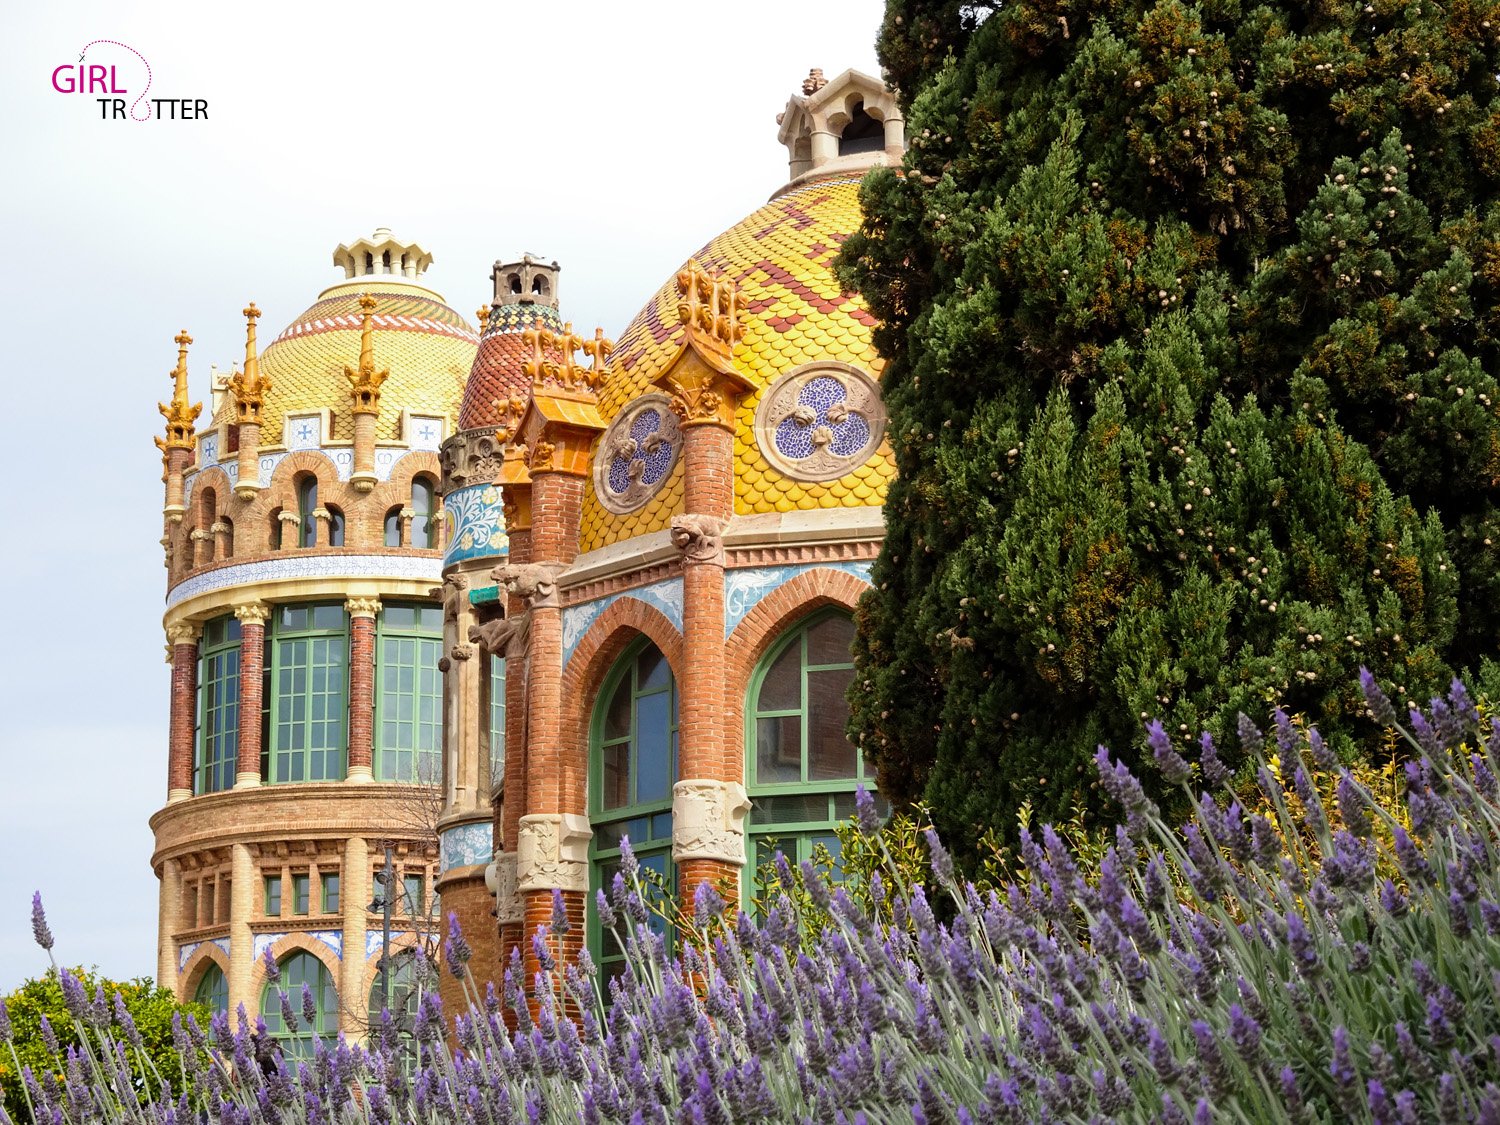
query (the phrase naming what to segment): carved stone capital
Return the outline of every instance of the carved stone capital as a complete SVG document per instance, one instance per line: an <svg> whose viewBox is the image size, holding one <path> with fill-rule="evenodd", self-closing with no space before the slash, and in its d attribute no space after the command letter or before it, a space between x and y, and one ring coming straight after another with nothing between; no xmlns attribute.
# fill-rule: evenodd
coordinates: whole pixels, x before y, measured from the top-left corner
<svg viewBox="0 0 1500 1125"><path fill-rule="evenodd" d="M683 780L673 786L673 862L695 859L713 860L741 865L746 862L745 841L745 819L751 807L745 788L739 783L708 780Z"/></svg>
<svg viewBox="0 0 1500 1125"><path fill-rule="evenodd" d="M296 525L300 525L301 520L299 514L293 511L284 510L278 514L278 518L283 524Z"/></svg>
<svg viewBox="0 0 1500 1125"><path fill-rule="evenodd" d="M521 817L517 845L517 883L519 891L553 890L588 892L588 853L592 830L586 817L574 814L534 814Z"/></svg>
<svg viewBox="0 0 1500 1125"><path fill-rule="evenodd" d="M493 569L492 576L497 583L505 588L507 592L525 600L530 608L555 608L561 606L557 585L557 577L564 568L559 564L543 563L521 565L503 564Z"/></svg>
<svg viewBox="0 0 1500 1125"><path fill-rule="evenodd" d="M722 566L724 560L722 536L728 524L727 520L705 515L685 514L672 517L670 532L672 542L683 554L686 563L716 563Z"/></svg>
<svg viewBox="0 0 1500 1125"><path fill-rule="evenodd" d="M382 607L382 603L378 597L350 597L344 604L344 608L351 618L359 617L374 618L378 616Z"/></svg>
<svg viewBox="0 0 1500 1125"><path fill-rule="evenodd" d="M264 625L270 615L270 607L261 602L252 602L234 606L235 617L244 625Z"/></svg>
<svg viewBox="0 0 1500 1125"><path fill-rule="evenodd" d="M518 858L515 852L495 852L493 861L486 869L485 878L487 888L496 900L496 917L500 925L521 924L524 920L524 913L518 885Z"/></svg>
<svg viewBox="0 0 1500 1125"><path fill-rule="evenodd" d="M330 510L325 507L319 506L312 510L311 515L317 520L326 521L332 518Z"/></svg>
<svg viewBox="0 0 1500 1125"><path fill-rule="evenodd" d="M195 623L184 622L168 626L166 631L168 643L173 646L189 644L196 644L201 634L201 626Z"/></svg>
<svg viewBox="0 0 1500 1125"><path fill-rule="evenodd" d="M189 539L196 542L209 540L212 536L210 531L199 528L195 528L189 532Z"/></svg>

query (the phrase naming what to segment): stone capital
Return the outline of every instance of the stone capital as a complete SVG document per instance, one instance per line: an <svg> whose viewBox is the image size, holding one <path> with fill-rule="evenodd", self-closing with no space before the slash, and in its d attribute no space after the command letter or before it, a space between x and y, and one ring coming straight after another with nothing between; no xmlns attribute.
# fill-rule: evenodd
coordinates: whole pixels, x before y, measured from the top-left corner
<svg viewBox="0 0 1500 1125"><path fill-rule="evenodd" d="M344 604L344 608L351 618L374 618L379 615L382 605L378 597L350 597Z"/></svg>
<svg viewBox="0 0 1500 1125"><path fill-rule="evenodd" d="M201 626L191 622L180 622L167 627L166 633L169 644L173 646L196 644L201 634Z"/></svg>
<svg viewBox="0 0 1500 1125"><path fill-rule="evenodd" d="M670 532L672 543L683 555L685 564L704 563L723 565L724 556L722 536L729 522L717 517L693 514L683 514L672 517Z"/></svg>
<svg viewBox="0 0 1500 1125"><path fill-rule="evenodd" d="M241 622L242 626L253 625L264 625L268 619L271 611L269 606L262 602L251 602L234 606L235 617Z"/></svg>
<svg viewBox="0 0 1500 1125"><path fill-rule="evenodd" d="M589 879L588 851L592 833L587 817L575 814L534 814L521 817L517 845L517 886L520 891L555 890L587 892Z"/></svg>
<svg viewBox="0 0 1500 1125"><path fill-rule="evenodd" d="M278 519L284 524L300 525L301 520L300 516L296 511L284 510L278 514Z"/></svg>
<svg viewBox="0 0 1500 1125"><path fill-rule="evenodd" d="M746 862L745 839L745 819L751 807L746 791L740 783L709 780L683 780L673 786L673 862L698 859L721 861L743 866Z"/></svg>
<svg viewBox="0 0 1500 1125"><path fill-rule="evenodd" d="M513 852L495 852L493 862L488 865L485 874L486 887L496 899L496 917L500 925L524 923L524 912L518 886L518 855Z"/></svg>

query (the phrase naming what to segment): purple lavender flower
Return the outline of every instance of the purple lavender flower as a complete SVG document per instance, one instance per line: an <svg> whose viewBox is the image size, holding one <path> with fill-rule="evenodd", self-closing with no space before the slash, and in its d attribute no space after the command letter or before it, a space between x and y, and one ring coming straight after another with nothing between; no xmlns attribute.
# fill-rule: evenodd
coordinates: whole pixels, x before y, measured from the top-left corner
<svg viewBox="0 0 1500 1125"><path fill-rule="evenodd" d="M318 1011L312 990L308 982L303 982L300 999L302 1015L306 1026L311 1030L316 1030Z"/></svg>
<svg viewBox="0 0 1500 1125"><path fill-rule="evenodd" d="M449 912L449 920L448 934L444 942L444 958L451 973L462 980L463 968L472 957L472 949L463 936L456 912Z"/></svg>
<svg viewBox="0 0 1500 1125"><path fill-rule="evenodd" d="M694 894L694 923L701 928L706 927L715 919L721 916L725 906L723 898L709 882L702 882L697 885Z"/></svg>
<svg viewBox="0 0 1500 1125"><path fill-rule="evenodd" d="M1349 1039L1347 1029L1340 1025L1333 1028L1332 1039L1333 1051L1329 1071L1345 1098L1344 1113L1351 1116L1358 1115L1354 1100L1350 1096L1358 1076L1353 1064Z"/></svg>
<svg viewBox="0 0 1500 1125"><path fill-rule="evenodd" d="M573 927L569 920L565 900L561 890L554 887L552 899L552 912L550 930L554 935L562 935L568 933Z"/></svg>
<svg viewBox="0 0 1500 1125"><path fill-rule="evenodd" d="M1393 829L1393 843L1398 864L1408 881L1414 885L1431 884L1434 878L1431 866L1403 827L1398 824Z"/></svg>
<svg viewBox="0 0 1500 1125"><path fill-rule="evenodd" d="M1206 731L1200 735L1200 767L1204 781L1209 787L1217 789L1227 784L1232 774L1219 757L1212 736Z"/></svg>
<svg viewBox="0 0 1500 1125"><path fill-rule="evenodd" d="M1127 827L1133 835L1138 835L1145 830L1145 819L1156 814L1157 807L1146 795L1142 786L1122 762L1111 763L1108 750L1101 745L1096 752L1095 761L1103 788L1125 811Z"/></svg>
<svg viewBox="0 0 1500 1125"><path fill-rule="evenodd" d="M1324 860L1323 871L1330 885L1334 887L1346 887L1357 892L1362 892L1372 884L1375 872L1372 849L1362 843L1348 831L1340 830L1335 834L1333 854Z"/></svg>
<svg viewBox="0 0 1500 1125"><path fill-rule="evenodd" d="M1424 752L1432 757L1440 754L1442 748L1436 731L1420 710L1411 707L1408 714L1408 723L1415 738Z"/></svg>
<svg viewBox="0 0 1500 1125"><path fill-rule="evenodd" d="M0 1043L12 1043L14 1033L7 1006L3 999L0 999Z"/></svg>
<svg viewBox="0 0 1500 1125"><path fill-rule="evenodd" d="M1242 1061L1253 1070L1261 1063L1262 1032L1258 1022L1237 1003L1232 1003L1229 1008L1229 1037Z"/></svg>
<svg viewBox="0 0 1500 1125"><path fill-rule="evenodd" d="M54 939L47 922L39 891L34 892L32 903L32 930L34 939L37 945L50 952L54 945Z"/></svg>
<svg viewBox="0 0 1500 1125"><path fill-rule="evenodd" d="M1255 758L1261 754L1264 748L1264 735L1246 715L1240 713L1237 717L1237 730L1241 747L1247 757Z"/></svg>
<svg viewBox="0 0 1500 1125"><path fill-rule="evenodd" d="M1188 783L1192 778L1191 770L1186 762L1174 749L1162 723L1158 720L1152 720L1147 726L1147 741L1153 754L1153 758L1165 781L1172 785L1183 785Z"/></svg>
<svg viewBox="0 0 1500 1125"><path fill-rule="evenodd" d="M866 835L872 837L878 834L882 827L882 820L873 796L863 784L858 784L855 791L856 818L861 831Z"/></svg>
<svg viewBox="0 0 1500 1125"><path fill-rule="evenodd" d="M280 971L271 949L268 945L262 956L265 977L268 982L274 984L278 982L280 977Z"/></svg>
<svg viewBox="0 0 1500 1125"><path fill-rule="evenodd" d="M1336 795L1341 820L1347 829L1357 837L1367 838L1373 833L1373 826L1367 811L1365 796L1348 771L1341 771L1337 785Z"/></svg>
<svg viewBox="0 0 1500 1125"><path fill-rule="evenodd" d="M1382 726L1389 729L1397 726L1398 721L1396 713L1390 699L1381 688L1368 668L1362 665L1359 674L1360 685L1371 717Z"/></svg>
<svg viewBox="0 0 1500 1125"><path fill-rule="evenodd" d="M950 883L954 880L954 869L951 857L946 849L942 844L936 832L928 828L924 833L925 839L928 846L930 862L935 875L940 882L945 884Z"/></svg>
<svg viewBox="0 0 1500 1125"><path fill-rule="evenodd" d="M1304 976L1315 976L1321 968L1315 940L1309 931L1300 914L1294 911L1285 916L1288 946L1293 956L1293 960L1299 972Z"/></svg>
<svg viewBox="0 0 1500 1125"><path fill-rule="evenodd" d="M92 1022L87 991L81 982L69 971L65 969L59 973L60 984L66 1010L76 1019L87 1022Z"/></svg>

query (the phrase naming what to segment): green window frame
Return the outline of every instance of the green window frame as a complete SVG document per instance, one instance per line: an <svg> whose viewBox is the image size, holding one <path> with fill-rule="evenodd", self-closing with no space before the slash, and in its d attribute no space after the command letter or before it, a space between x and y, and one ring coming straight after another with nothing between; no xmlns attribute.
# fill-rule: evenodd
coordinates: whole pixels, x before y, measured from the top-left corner
<svg viewBox="0 0 1500 1125"><path fill-rule="evenodd" d="M299 524L298 528L299 546L309 548L316 545L316 519L312 513L318 508L318 483L315 477L307 474L297 482L297 493Z"/></svg>
<svg viewBox="0 0 1500 1125"><path fill-rule="evenodd" d="M322 874L320 878L321 904L323 914L336 914L340 912L341 906L341 887L339 874Z"/></svg>
<svg viewBox="0 0 1500 1125"><path fill-rule="evenodd" d="M232 614L210 620L204 626L199 659L193 783L194 794L224 791L234 786L237 763L240 686L241 624Z"/></svg>
<svg viewBox="0 0 1500 1125"><path fill-rule="evenodd" d="M489 753L491 788L499 786L503 779L505 759L506 670L504 658L492 654L490 658L489 681Z"/></svg>
<svg viewBox="0 0 1500 1125"><path fill-rule="evenodd" d="M443 707L442 677L438 665L443 649L442 607L415 603L394 603L383 606L377 628L375 777L377 781L437 784L441 781L441 759Z"/></svg>
<svg viewBox="0 0 1500 1125"><path fill-rule="evenodd" d="M279 917L282 913L282 879L280 875L267 875L264 880L265 896L265 913L271 917Z"/></svg>
<svg viewBox="0 0 1500 1125"><path fill-rule="evenodd" d="M672 863L672 791L678 768L678 691L671 669L660 649L643 637L629 647L605 679L592 719L590 740L589 809L593 834L590 845L591 890L608 889L620 867L621 843L627 836L642 870L653 872L668 894L675 893L676 872ZM588 910L586 930L592 954L607 979L626 970L624 951L600 924L595 910ZM667 932L665 920L653 911L649 923L660 932Z"/></svg>
<svg viewBox="0 0 1500 1125"><path fill-rule="evenodd" d="M402 881L402 894L399 903L402 912L413 918L419 917L423 914L424 902L424 877L422 873L411 874L403 874Z"/></svg>
<svg viewBox="0 0 1500 1125"><path fill-rule="evenodd" d="M435 491L432 481L422 476L416 476L412 483L412 506L413 515L410 534L410 546L419 549L436 549L436 522L434 518L435 500Z"/></svg>
<svg viewBox="0 0 1500 1125"><path fill-rule="evenodd" d="M853 678L852 644L855 625L847 612L835 609L816 613L795 624L766 651L750 681L745 711L746 774L752 809L747 819L747 851L755 873L782 851L793 864L817 858L822 847L836 872L841 850L834 827L854 815L854 794L860 784L874 791L873 771L867 772L861 750L847 739L848 691ZM742 880L747 906L757 880Z"/></svg>
<svg viewBox="0 0 1500 1125"><path fill-rule="evenodd" d="M223 971L217 963L211 961L205 968L194 992L194 1002L204 1006L212 1012L228 1012L228 990L227 979Z"/></svg>
<svg viewBox="0 0 1500 1125"><path fill-rule="evenodd" d="M337 1032L339 1004L332 974L319 958L307 951L295 951L279 962L279 982L267 981L262 991L261 1012L267 1031L278 1043L287 1057L312 1058L317 1042L331 1048ZM308 986L312 994L316 1011L313 1023L310 1027L303 1020L301 997L304 983ZM295 1030L287 1027L281 1009L280 992L286 993L299 1023Z"/></svg>
<svg viewBox="0 0 1500 1125"><path fill-rule="evenodd" d="M311 879L309 873L298 873L291 876L292 903L292 910L294 915L307 915L309 912L311 892Z"/></svg>
<svg viewBox="0 0 1500 1125"><path fill-rule="evenodd" d="M344 779L347 747L349 641L347 616L341 604L300 603L276 607L267 637L265 708L263 716L262 782L269 784L335 781Z"/></svg>

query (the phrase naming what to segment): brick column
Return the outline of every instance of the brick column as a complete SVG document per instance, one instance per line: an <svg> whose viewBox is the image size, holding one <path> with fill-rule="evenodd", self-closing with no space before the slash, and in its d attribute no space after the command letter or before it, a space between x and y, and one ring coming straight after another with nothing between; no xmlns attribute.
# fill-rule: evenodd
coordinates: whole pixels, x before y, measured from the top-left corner
<svg viewBox="0 0 1500 1125"><path fill-rule="evenodd" d="M250 923L261 894L259 874L247 846L240 843L231 844L231 898L229 918L229 971L227 975L229 1014L232 1028L237 1026L237 1010L243 1005L252 1028L259 1011L258 998L252 991L255 958L253 945L254 937Z"/></svg>
<svg viewBox="0 0 1500 1125"><path fill-rule="evenodd" d="M162 864L159 891L158 957L157 982L162 987L169 988L182 999L179 991L177 946L173 934L181 928L182 888L180 865L176 859L165 859Z"/></svg>
<svg viewBox="0 0 1500 1125"><path fill-rule="evenodd" d="M496 904L499 939L498 955L501 975L510 963L512 949L522 945L523 919L517 882L516 853L521 816L526 809L527 777L527 680L522 667L508 667L505 686L506 698L504 782L500 806L497 812L496 836L501 854L497 871ZM508 528L509 558L512 565L523 566L531 561L531 532L529 526ZM507 597L507 615L518 616L526 612L526 605L520 597L510 593Z"/></svg>
<svg viewBox="0 0 1500 1125"><path fill-rule="evenodd" d="M375 675L375 619L382 606L377 597L354 597L345 602L345 608L350 617L349 703L347 781L354 783L367 783L373 780L373 739Z"/></svg>
<svg viewBox="0 0 1500 1125"><path fill-rule="evenodd" d="M342 956L340 965L339 992L341 1003L340 1029L352 1043L365 1039L368 1001L366 943L367 905L371 899L369 849L366 839L354 836L345 843L340 885L342 926Z"/></svg>
<svg viewBox="0 0 1500 1125"><path fill-rule="evenodd" d="M263 603L255 602L235 606L234 611L241 627L241 639L239 673L239 698L236 776L234 787L238 789L256 787L261 784L262 721L264 678L265 626L271 609Z"/></svg>
<svg viewBox="0 0 1500 1125"><path fill-rule="evenodd" d="M195 728L199 626L185 623L171 626L168 630L168 640L172 650L172 678L169 741L168 803L192 796Z"/></svg>

